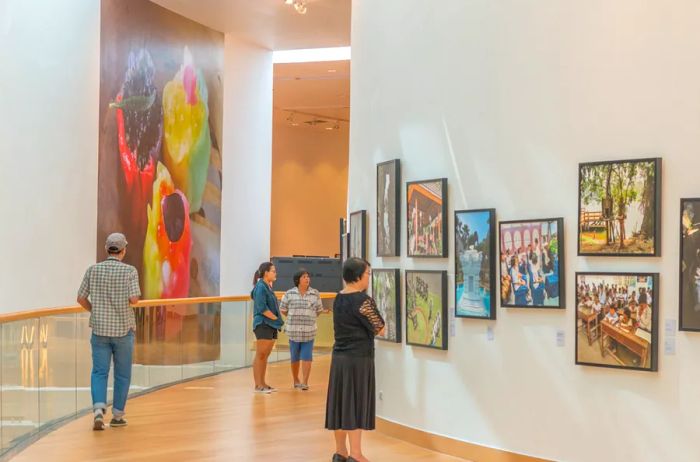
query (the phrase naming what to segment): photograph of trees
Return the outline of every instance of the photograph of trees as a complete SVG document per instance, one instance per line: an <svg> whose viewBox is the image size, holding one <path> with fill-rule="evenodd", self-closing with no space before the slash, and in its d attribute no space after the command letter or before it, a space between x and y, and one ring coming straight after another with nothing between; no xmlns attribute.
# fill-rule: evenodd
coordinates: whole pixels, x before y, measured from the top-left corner
<svg viewBox="0 0 700 462"><path fill-rule="evenodd" d="M579 210L578 255L603 255L656 256L660 255L659 219L661 158L637 160L585 163L579 165Z"/></svg>

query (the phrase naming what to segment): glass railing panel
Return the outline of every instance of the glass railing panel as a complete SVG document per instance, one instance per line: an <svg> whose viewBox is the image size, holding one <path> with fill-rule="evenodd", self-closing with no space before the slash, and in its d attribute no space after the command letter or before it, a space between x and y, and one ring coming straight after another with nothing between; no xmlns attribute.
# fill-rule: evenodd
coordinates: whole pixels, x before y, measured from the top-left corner
<svg viewBox="0 0 700 462"><path fill-rule="evenodd" d="M2 324L2 449L12 446L24 438L34 433L39 428L39 360L40 332L39 319L34 319L10 322Z"/></svg>
<svg viewBox="0 0 700 462"><path fill-rule="evenodd" d="M249 353L247 339L249 335L247 320L247 302L223 302L220 309L219 358L214 361L215 372L240 368L249 365Z"/></svg>
<svg viewBox="0 0 700 462"><path fill-rule="evenodd" d="M214 373L214 363L220 358L221 350L221 303L205 303L199 304L187 305L187 309L183 315L182 337L183 378L190 378Z"/></svg>
<svg viewBox="0 0 700 462"><path fill-rule="evenodd" d="M76 314L76 347L75 351L76 391L76 407L78 411L91 408L92 404L90 385L90 380L92 365L91 348L90 344L91 330L89 327L89 321L90 313L86 312L81 312Z"/></svg>
<svg viewBox="0 0 700 462"><path fill-rule="evenodd" d="M137 326L133 360L134 370L138 372L136 378L132 370L132 386L130 390L130 394L166 384L182 380L182 339L183 313L187 312L188 305L170 305L168 306L147 307L136 310L136 322Z"/></svg>
<svg viewBox="0 0 700 462"><path fill-rule="evenodd" d="M47 425L68 416L75 415L77 410L76 349L78 340L76 334L76 314L64 314L39 318L38 345L39 406L39 425Z"/></svg>

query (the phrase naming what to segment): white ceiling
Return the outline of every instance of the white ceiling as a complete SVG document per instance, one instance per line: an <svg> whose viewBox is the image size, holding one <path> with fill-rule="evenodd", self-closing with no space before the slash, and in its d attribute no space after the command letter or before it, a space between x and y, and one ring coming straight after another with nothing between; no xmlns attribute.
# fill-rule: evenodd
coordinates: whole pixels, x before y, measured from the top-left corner
<svg viewBox="0 0 700 462"><path fill-rule="evenodd" d="M350 32L351 0L306 0L308 11L303 15L298 14L292 6L284 4L284 0L152 0L157 4L221 32L230 33L244 40L272 50L277 50L350 46Z"/></svg>
<svg viewBox="0 0 700 462"><path fill-rule="evenodd" d="M288 119L292 112L294 121L301 127L324 128L332 126L338 121L340 125L347 125L350 115L350 61L321 62L280 64L274 64L273 102L276 122ZM315 125L307 123L313 120L323 120L326 122Z"/></svg>

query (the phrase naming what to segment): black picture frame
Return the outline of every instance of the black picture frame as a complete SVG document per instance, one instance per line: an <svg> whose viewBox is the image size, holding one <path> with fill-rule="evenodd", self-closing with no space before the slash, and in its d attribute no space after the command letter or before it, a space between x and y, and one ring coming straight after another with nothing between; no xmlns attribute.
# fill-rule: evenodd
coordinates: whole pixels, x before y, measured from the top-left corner
<svg viewBox="0 0 700 462"><path fill-rule="evenodd" d="M455 304L455 316L461 318L484 319L495 320L497 316L496 309L496 287L499 282L496 278L496 268L497 264L496 255L496 212L494 208L486 209L455 210L453 218L454 234L454 258L455 280L454 298ZM463 236L464 229L461 224L465 222L462 216L471 215L483 215L487 214L487 235L488 242L481 245L486 247L487 268L484 270L484 261L483 250L479 251L483 254L479 262L479 285L484 284L482 279L485 275L489 277L488 302L484 302L484 309L488 303L488 315L479 316L474 309L474 314L469 314L469 310L460 310L461 300L465 296L463 291L460 297L460 273L462 277L462 291L466 290L467 285L471 286L475 283L466 284L465 277L466 256L462 259L463 253L471 253L468 248L465 252L459 251L469 245L463 241L475 238L474 233L467 236ZM478 237L478 227L473 225L474 230ZM474 263L474 255L470 255L469 260ZM471 268L473 273L476 268Z"/></svg>
<svg viewBox="0 0 700 462"><path fill-rule="evenodd" d="M349 221L349 228L348 235L349 248L348 253L349 257L355 257L367 260L367 215L366 210L360 210L350 214ZM359 243L360 247L359 252L353 245Z"/></svg>
<svg viewBox="0 0 700 462"><path fill-rule="evenodd" d="M401 240L401 226L401 168L399 158L377 164L377 176L376 181L377 191L376 218L377 240L376 251L378 257L389 257L400 256ZM394 201L388 196L386 204L393 208L393 221L391 218L391 210L386 224L389 228L388 244L385 238L386 230L382 229L385 222L383 214L384 209L383 200L385 193L389 194L389 190L394 196ZM387 173L393 175L394 181L393 187L389 187L387 191L382 191L382 184L381 177ZM393 243L391 236L393 231Z"/></svg>
<svg viewBox="0 0 700 462"><path fill-rule="evenodd" d="M566 300L565 287L565 247L563 217L549 218L503 221L499 222L499 229L498 233L500 274L499 283L499 296L502 308L555 309L564 309ZM537 286L538 292L535 294L529 280L531 269L528 265L528 278L524 281L528 283L528 290L524 295L531 298L533 304L524 304L522 300L523 292L518 293L512 281L511 272L507 269L511 264L507 259L512 256L507 243L512 231L503 227L514 227L516 232L512 237L512 248L527 246L536 239L541 238L541 225L555 223L557 227L556 233L557 253L550 252L545 263L544 258L544 247L537 262L551 264L551 272L543 269L544 287ZM539 304L538 300L543 295L538 289L543 289L547 299L552 298L557 298L556 305ZM513 302L506 301L504 287L507 283L511 285L507 289L508 298L513 295ZM521 241L517 243L518 231L523 231ZM532 237L539 223L540 229L536 237ZM529 264L533 262L530 256L526 256ZM518 255L522 257L523 253L519 251ZM557 293L555 297L550 295ZM551 240L547 243L551 245Z"/></svg>
<svg viewBox="0 0 700 462"><path fill-rule="evenodd" d="M448 231L448 199L447 178L439 178L433 179L407 182L406 186L407 250L407 256L415 258L445 258L449 256L447 241ZM420 212L417 208L417 197L413 204L415 209L412 209L410 204L414 190L423 192L423 196L426 200L428 206L433 205L439 208L439 212L442 218L439 228L441 234L439 243L441 247L441 251L434 254L422 253L417 253L411 249L414 231L413 230L414 224L420 220ZM440 203L435 202L436 194L430 191L428 185L436 183L440 185L438 194ZM415 217L412 215L415 210Z"/></svg>
<svg viewBox="0 0 700 462"><path fill-rule="evenodd" d="M386 324L386 334L383 336L375 336L376 339L392 343L402 343L401 300L401 292L400 287L401 283L400 274L400 269L382 269L372 268L372 295L377 305L377 308L384 319ZM383 296L377 287L378 279L383 274L391 275L394 282L392 290L395 302L393 306L383 307ZM390 313L394 316L393 320L394 325L392 329L391 324L392 320L386 315Z"/></svg>
<svg viewBox="0 0 700 462"><path fill-rule="evenodd" d="M700 283L700 276L696 282L696 277L700 275L700 198L680 198L680 220L679 280L679 331L700 332L700 308L700 298L698 292L697 283ZM696 216L698 221L694 221Z"/></svg>
<svg viewBox="0 0 700 462"><path fill-rule="evenodd" d="M578 175L578 216L577 239L577 256L632 257L656 257L661 256L661 199L662 159L659 157L579 163ZM609 231L615 232L614 224L619 220L614 218L616 204L613 198L601 200L600 211L588 211L583 209L583 185L585 172L593 168L601 168L610 167L609 172L616 166L620 168L626 164L652 164L647 172L653 170L654 181L653 183L654 191L647 194L653 199L654 203L650 208L654 215L649 223L643 215L640 226L640 231L649 225L653 226L653 250L649 252L615 252L605 251L599 252L587 251L582 248L583 233L594 227L599 228L604 225L606 239ZM647 193L642 191L640 202L644 201ZM612 173L608 173L607 177L613 184ZM601 179L601 183L607 185L608 181ZM630 209L628 204L626 211ZM627 230L623 230L627 236Z"/></svg>
<svg viewBox="0 0 700 462"><path fill-rule="evenodd" d="M658 371L659 309L659 273L631 272L575 272L576 294L575 341L575 364L588 366L621 369L635 370L647 372L654 372ZM589 276L596 277L616 277L651 278L652 283L651 316L651 343L635 334L631 335L646 341L649 345L648 367L596 363L579 359L579 319L583 319L581 328L583 332L584 323L588 324L584 316L593 316L593 311L588 312L583 311L580 286L585 281L580 278ZM590 324L586 333L589 346L600 350L602 358L607 349L604 344L603 327L610 324L599 319L595 338L591 342ZM615 353L610 353L617 362L622 362ZM624 344L631 342L629 339L622 343L622 347L631 352ZM614 332L622 330L618 328L614 331L611 327L606 327L606 330ZM605 300L605 305L608 306L608 300ZM600 308L605 311L605 306ZM626 338L631 334L627 333ZM597 345L593 346L594 341ZM622 302L627 303L629 307L629 302Z"/></svg>
<svg viewBox="0 0 700 462"><path fill-rule="evenodd" d="M405 270L405 297L406 303L405 318L406 344L409 345L441 350L448 350L448 323L447 300L447 271L441 270L434 271L424 270ZM411 292L413 285L413 278L420 275L428 275L437 276L441 287L439 289L440 294L439 313L441 317L440 322L441 335L439 344L431 344L432 338L427 342L419 342L411 340L411 332L416 329L410 327L419 325L419 320L416 313L412 316L413 310L410 306L414 296ZM425 313L422 313L421 319L426 327L424 336L426 339L428 335L428 323L432 322L432 313L428 313L427 318ZM434 321L433 326L438 325Z"/></svg>

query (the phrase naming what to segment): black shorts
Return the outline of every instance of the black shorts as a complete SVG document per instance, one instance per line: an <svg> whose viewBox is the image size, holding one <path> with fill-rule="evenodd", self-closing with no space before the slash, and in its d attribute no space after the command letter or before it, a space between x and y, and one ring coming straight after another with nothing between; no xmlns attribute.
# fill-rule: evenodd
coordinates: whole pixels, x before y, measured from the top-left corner
<svg viewBox="0 0 700 462"><path fill-rule="evenodd" d="M261 340L276 340L278 337L278 331L274 328L267 325L263 323L259 325L254 329L254 333L256 337L256 339Z"/></svg>

